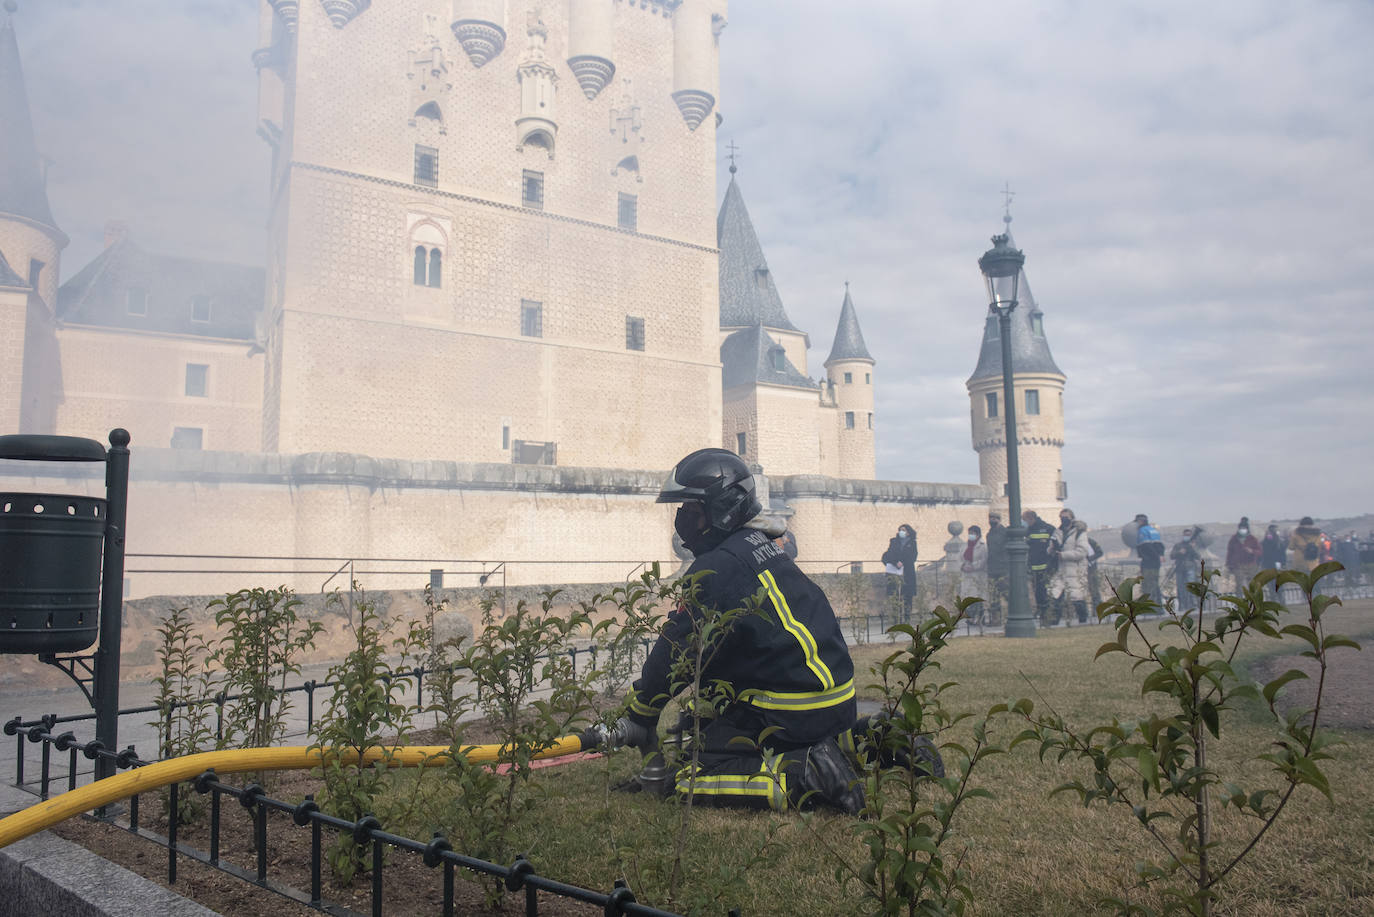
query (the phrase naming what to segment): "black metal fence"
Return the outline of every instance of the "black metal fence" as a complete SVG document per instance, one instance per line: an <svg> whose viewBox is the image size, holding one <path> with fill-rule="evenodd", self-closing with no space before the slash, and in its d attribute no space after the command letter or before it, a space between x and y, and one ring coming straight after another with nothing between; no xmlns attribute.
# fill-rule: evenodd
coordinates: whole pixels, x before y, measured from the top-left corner
<svg viewBox="0 0 1374 917"><path fill-rule="evenodd" d="M520 855L508 867L455 852L447 839L437 832L427 843L390 833L370 814L354 822L323 813L310 795L297 804L270 798L257 783L242 787L222 783L211 769L190 782L196 793L210 796L209 851L197 850L178 839L179 783L169 785L167 835L158 834L140 824L140 796L129 798L126 830L167 848L167 882L175 885L179 856L195 860L311 907L337 915L354 915L358 913L323 898L324 830L349 837L358 846L369 850L371 867L370 914L379 917L384 913L383 875L384 855L388 848L419 858L428 868L442 867L442 914L451 917L455 912L455 882L457 869L498 880L512 893L523 891L526 916L538 917L541 894L580 901L602 909L607 916L634 915L641 917L678 917L672 913L639 903L624 882L618 880L609 892L598 892L539 875L532 864ZM23 784L23 742L42 745L40 796L47 799L53 784L51 750L69 755L65 784L68 790L76 788L78 757L111 761L119 771L148 765L131 746L119 752L105 748L98 742L80 743L70 731L54 735L59 718L49 716L27 724L18 717L4 724L4 734L15 736L19 744L17 784ZM269 872L268 812L288 814L296 826L310 829L310 888L307 892L273 879ZM228 795L251 813L255 867L250 870L221 859L222 799Z"/></svg>

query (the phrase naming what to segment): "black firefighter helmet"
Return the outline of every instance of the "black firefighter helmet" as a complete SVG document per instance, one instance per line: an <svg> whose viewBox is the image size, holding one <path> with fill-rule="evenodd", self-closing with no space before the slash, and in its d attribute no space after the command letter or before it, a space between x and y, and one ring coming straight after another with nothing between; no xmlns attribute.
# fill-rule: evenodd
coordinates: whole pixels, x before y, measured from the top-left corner
<svg viewBox="0 0 1374 917"><path fill-rule="evenodd" d="M740 528L763 509L756 496L754 478L749 468L735 453L719 448L708 448L693 452L679 461L664 484L655 502L668 503L699 502L703 507L710 527L720 532L728 533Z"/></svg>

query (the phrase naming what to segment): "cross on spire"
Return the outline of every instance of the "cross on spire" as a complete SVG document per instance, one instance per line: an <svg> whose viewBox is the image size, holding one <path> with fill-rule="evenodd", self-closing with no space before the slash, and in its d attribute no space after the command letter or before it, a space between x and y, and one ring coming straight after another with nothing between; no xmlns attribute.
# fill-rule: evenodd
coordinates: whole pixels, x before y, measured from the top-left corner
<svg viewBox="0 0 1374 917"><path fill-rule="evenodd" d="M730 162L729 171L733 176L737 171L736 160L739 149L732 140L727 144L728 156Z"/></svg>
<svg viewBox="0 0 1374 917"><path fill-rule="evenodd" d="M1004 182L1004 189L1000 192L1004 197L1004 213L1003 222L1008 225L1012 222L1012 218L1010 210L1012 200L1016 192L1012 191L1009 186L1009 182Z"/></svg>

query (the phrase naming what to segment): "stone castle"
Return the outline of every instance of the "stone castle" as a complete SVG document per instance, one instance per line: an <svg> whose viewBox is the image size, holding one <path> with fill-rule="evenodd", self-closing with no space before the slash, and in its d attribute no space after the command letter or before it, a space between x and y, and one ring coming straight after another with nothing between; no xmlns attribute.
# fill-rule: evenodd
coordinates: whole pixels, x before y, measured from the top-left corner
<svg viewBox="0 0 1374 917"><path fill-rule="evenodd" d="M1000 346L991 317L969 389L980 484L875 481L875 370L847 284L822 378L811 378L809 335L790 322L734 173L719 209L715 203L720 95L718 64L727 0L562 0L537 6L501 0L261 0L257 132L272 149L266 270L145 252L129 228L109 223L103 252L63 280L59 256L67 241L48 206L11 17L0 26L0 123L15 126L0 141L0 430L98 436L119 425L132 432L130 552L274 556L307 581L325 557L502 560L521 583L623 579L626 563L672 558L670 511L648 499L677 457L707 444L736 450L765 475L770 511L787 519L815 570L877 557L900 522L914 524L931 559L949 521L982 522L990 506L1005 505ZM1023 278L1013 337L1025 505L1052 514L1062 498L1063 376L1050 355L1041 318ZM55 471L6 466L0 482L8 490L93 488ZM189 591L173 574L132 574L130 592Z"/></svg>

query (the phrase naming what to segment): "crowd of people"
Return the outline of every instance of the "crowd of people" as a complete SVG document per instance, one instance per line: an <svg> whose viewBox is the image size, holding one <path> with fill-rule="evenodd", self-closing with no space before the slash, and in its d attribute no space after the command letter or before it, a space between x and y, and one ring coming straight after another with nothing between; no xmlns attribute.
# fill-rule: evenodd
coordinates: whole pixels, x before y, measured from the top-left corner
<svg viewBox="0 0 1374 917"><path fill-rule="evenodd" d="M1228 543L1224 561L1209 550L1210 540L1202 526L1189 526L1170 548L1162 535L1145 514L1138 514L1128 528L1134 531L1134 550L1142 580L1141 593L1162 601L1167 595L1160 582L1161 572L1172 570L1175 605L1182 611L1196 610L1198 599L1187 586L1200 579L1204 564L1210 569L1225 568L1225 589L1239 591L1262 569L1296 569L1309 572L1323 562L1334 560L1346 567L1341 582L1350 587L1362 583L1360 545L1353 531L1334 539L1306 517L1290 532L1281 532L1277 524L1270 524L1262 538L1252 533L1248 517L1242 517ZM1021 515L1027 532L1029 588L1040 625L1088 623L1091 610L1102 602L1103 587L1098 567L1106 552L1071 509L1063 508L1057 527L1029 509ZM978 624L1001 625L1008 588L1007 529L999 513L991 512L986 532L978 525L970 525L961 559L959 593L984 597L984 602L970 612ZM914 527L903 524L883 554L889 600L904 620L910 620L913 598L916 593L917 543Z"/></svg>

